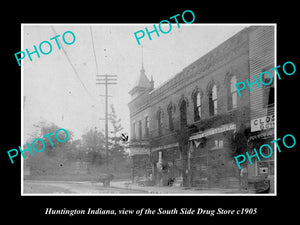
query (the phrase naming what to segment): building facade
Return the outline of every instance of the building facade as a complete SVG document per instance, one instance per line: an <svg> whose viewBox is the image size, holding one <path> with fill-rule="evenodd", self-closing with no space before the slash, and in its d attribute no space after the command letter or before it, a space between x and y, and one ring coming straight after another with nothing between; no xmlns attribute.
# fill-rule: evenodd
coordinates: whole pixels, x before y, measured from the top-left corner
<svg viewBox="0 0 300 225"><path fill-rule="evenodd" d="M129 104L131 129L130 142L130 152L132 163L132 181L134 182L141 177L148 176L152 174L152 170L150 162L150 129L149 125L150 109L150 93L154 87L154 83L147 78L144 67L142 66L139 78L130 92L132 98Z"/></svg>
<svg viewBox="0 0 300 225"><path fill-rule="evenodd" d="M174 182L184 186L193 186L206 188L217 187L228 188L240 186L240 172L233 157L248 150L248 144L251 132L251 97L249 91L244 91L242 99L238 96L234 84L249 79L251 66L249 58L252 36L250 34L254 31L254 27L247 27L221 44L214 49L191 64L160 86L154 89L153 82L147 78L143 67L138 81L130 92L132 99L129 104L131 125L131 135L130 148L133 161L133 176L149 176L156 185L167 185Z"/></svg>
<svg viewBox="0 0 300 225"><path fill-rule="evenodd" d="M272 79L267 73L262 76L264 83L272 83L267 86L262 85L259 89L257 85L253 85L253 90L250 94L251 115L251 133L249 139L249 145L251 150L255 149L259 149L262 144L270 144L274 150L275 148L274 144L269 143L275 139L274 133L275 117L275 82L276 76L274 76L274 70L269 70L274 67L274 52L275 48L274 41L274 26L264 26L262 27L253 27L249 35L249 53L250 79L250 83L254 82L254 76L258 77L262 72L267 71L272 75ZM267 158L260 157L260 160L253 158L253 164L248 164L249 180L255 180L261 177L267 177L270 182L270 193L274 193L274 156L275 152L271 157ZM266 156L270 154L270 149L264 148L262 153Z"/></svg>

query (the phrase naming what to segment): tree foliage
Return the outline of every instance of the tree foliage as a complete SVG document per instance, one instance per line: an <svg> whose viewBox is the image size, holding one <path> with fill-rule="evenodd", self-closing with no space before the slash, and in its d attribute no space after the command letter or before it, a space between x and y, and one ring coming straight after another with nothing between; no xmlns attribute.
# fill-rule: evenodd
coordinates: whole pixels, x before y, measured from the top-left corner
<svg viewBox="0 0 300 225"><path fill-rule="evenodd" d="M29 167L33 173L39 174L43 174L56 173L70 158L74 149L73 140L73 134L70 130L66 130L69 136L65 142L61 142L57 141L56 136L56 131L61 128L53 123L48 124L44 121L42 121L34 126L38 129L33 133L38 134L35 138L32 137L27 140L27 142L31 149L32 155L27 153L26 158L26 162ZM62 140L66 140L66 134L63 132L58 132L57 135L58 139ZM34 143L32 142L39 137L43 142L39 140ZM40 150L44 148L44 150L40 152L36 152L34 149ZM28 148L26 143L23 147L23 149ZM48 138L43 136L48 135Z"/></svg>
<svg viewBox="0 0 300 225"><path fill-rule="evenodd" d="M111 167L114 171L119 170L117 169L122 170L126 169L127 163L128 165L127 155L124 148L124 145L122 144L121 133L120 133L123 129L123 128L121 124L121 119L117 117L115 110L113 105L111 105L111 111L109 115L109 118L113 128L113 137L110 138L110 142L109 161Z"/></svg>
<svg viewBox="0 0 300 225"><path fill-rule="evenodd" d="M26 161L26 166L29 166L32 173L35 174L56 174L66 172L68 165L79 162L86 163L90 172L94 170L98 172L101 167L105 165L106 160L105 143L105 135L95 127L90 129L82 135L80 139L74 140L72 131L67 130L69 136L67 142L58 142L55 136L56 131L61 128L53 123L47 123L44 119L38 123L34 125L36 127L36 131L32 133L31 137L27 142L31 145L33 140L40 138L44 141L45 149L41 152L35 152L32 147L33 155L30 155ZM121 124L121 119L117 117L114 107L111 104L111 112L109 113L109 117L113 130L113 135L110 135L108 142L108 160L109 168L114 171L120 171L124 172L124 170L129 168L128 163L128 157L121 139L121 132L123 128ZM34 147L39 150L43 148L43 143L40 141L36 141ZM66 137L64 132L58 132L57 135L60 140L64 140ZM49 138L45 137L42 137L49 134ZM27 148L26 144L23 149Z"/></svg>

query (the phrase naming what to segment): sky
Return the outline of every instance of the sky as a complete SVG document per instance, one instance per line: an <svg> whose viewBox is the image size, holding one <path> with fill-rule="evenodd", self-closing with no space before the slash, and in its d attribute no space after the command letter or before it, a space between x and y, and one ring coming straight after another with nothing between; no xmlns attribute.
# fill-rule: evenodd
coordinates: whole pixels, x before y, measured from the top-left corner
<svg viewBox="0 0 300 225"><path fill-rule="evenodd" d="M105 127L105 100L104 96L105 92L104 85L96 85L96 75L102 75L106 74L117 75L117 85L110 85L108 89L109 99L109 105L113 103L117 116L122 120L123 132L129 134L130 129L128 104L131 98L129 92L132 88L140 73L143 54L143 62L146 73L149 79L153 77L155 88L177 74L184 68L195 61L244 28L249 25L231 24L226 25L208 24L180 24L180 29L173 23L171 31L167 34L160 33L159 38L155 33L151 33L152 41L146 36L140 40L140 46L135 39L134 32L153 28L153 24L59 24L22 24L21 51L26 49L30 52L34 51L34 45L38 48L41 42L48 41L52 44L52 51L47 55L40 54L40 58L35 54L31 55L33 61L29 61L28 54L22 61L22 91L25 101L22 96L23 105L22 110L23 118L23 133L25 142L36 129L33 125L43 120L49 123L54 123L62 128L73 131L74 139L80 138L82 134L92 128L96 128L104 133ZM67 31L72 31L76 38L73 44L68 45L63 42L62 35ZM61 35L58 39L62 49L58 49L55 40L49 40L57 35ZM71 42L73 38L68 32L65 36L66 42ZM45 52L49 51L47 44L43 44L42 48Z"/></svg>

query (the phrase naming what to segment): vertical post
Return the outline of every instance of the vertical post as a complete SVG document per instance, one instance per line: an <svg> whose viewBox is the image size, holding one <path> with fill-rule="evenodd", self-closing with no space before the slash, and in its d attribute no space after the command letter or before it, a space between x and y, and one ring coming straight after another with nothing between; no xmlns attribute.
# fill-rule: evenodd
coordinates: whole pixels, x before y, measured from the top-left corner
<svg viewBox="0 0 300 225"><path fill-rule="evenodd" d="M134 162L133 164L134 160L134 155L132 155L130 156L131 164L131 181L133 184L135 180L134 179L135 172L134 169Z"/></svg>
<svg viewBox="0 0 300 225"><path fill-rule="evenodd" d="M188 177L187 176L188 183L188 187L191 187L191 171L190 160L190 156L191 152L190 151L190 145L192 144L188 143L187 146L187 154L188 152L187 157L187 165L188 175L187 173Z"/></svg>
<svg viewBox="0 0 300 225"><path fill-rule="evenodd" d="M100 78L95 79L100 82L95 84L98 84L105 85L105 96L104 94L105 100L105 153L106 157L105 164L105 169L107 173L108 171L108 155L109 157L108 150L108 97L112 97L108 95L108 85L118 84L116 83L117 79L117 75L110 75L104 74L106 75L95 75ZM99 96L104 96L102 95L101 95Z"/></svg>
<svg viewBox="0 0 300 225"><path fill-rule="evenodd" d="M210 173L209 168L209 157L208 159L209 155L209 151L207 149L207 156L206 154L207 164L206 171L207 181L206 179L207 184L207 188L209 188L210 185L209 184L210 180L209 182L208 176L209 178L208 174Z"/></svg>

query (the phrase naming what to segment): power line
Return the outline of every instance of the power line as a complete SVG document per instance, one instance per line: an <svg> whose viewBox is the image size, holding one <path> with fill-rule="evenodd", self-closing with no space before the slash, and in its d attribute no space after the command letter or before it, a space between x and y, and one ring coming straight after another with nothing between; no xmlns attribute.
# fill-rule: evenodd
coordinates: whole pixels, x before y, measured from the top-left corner
<svg viewBox="0 0 300 225"><path fill-rule="evenodd" d="M68 55L63 46L63 44L62 46L60 42L60 44L61 48L63 51L66 57L74 72L77 77L77 78L80 82L83 87L90 97L93 98L93 97L88 90L82 80L81 80L79 75L76 69L72 63ZM55 35L56 37L57 35L57 34L53 26L51 26L52 29ZM61 42L59 40L57 41Z"/></svg>
<svg viewBox="0 0 300 225"><path fill-rule="evenodd" d="M94 56L95 60L96 70L97 74L99 74L98 71L98 67L96 55L94 45L93 35L92 31L92 27L90 25L90 31L91 35L92 45Z"/></svg>
<svg viewBox="0 0 300 225"><path fill-rule="evenodd" d="M96 70L97 73L96 76L101 78L96 78L97 83L95 84L105 85L105 95L100 95L102 98L102 96L105 97L105 119L104 117L105 123L105 146L106 158L105 162L106 172L108 172L108 119L108 97L112 97L108 95L108 85L118 84L116 83L117 79L117 75L99 75L97 60L95 50L93 38L93 35L91 26L90 25L90 30L92 42L92 46L95 60Z"/></svg>
<svg viewBox="0 0 300 225"><path fill-rule="evenodd" d="M105 146L106 158L105 162L106 172L108 172L108 119L108 97L112 97L108 95L108 85L117 84L116 82L117 76L115 75L99 75L97 60L95 50L93 38L93 35L91 26L90 25L90 29L92 44L93 51L95 60L96 70L97 73L96 76L101 78L97 78L96 81L99 81L95 84L105 85L105 96L104 94L105 100L105 142ZM101 97L103 96L101 95L100 95Z"/></svg>

